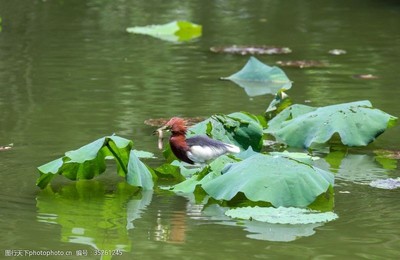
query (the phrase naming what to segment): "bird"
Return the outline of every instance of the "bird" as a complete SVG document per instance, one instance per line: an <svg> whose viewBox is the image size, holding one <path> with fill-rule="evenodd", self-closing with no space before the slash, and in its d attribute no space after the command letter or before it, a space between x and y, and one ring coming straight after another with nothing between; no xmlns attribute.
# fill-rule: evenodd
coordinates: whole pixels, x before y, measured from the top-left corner
<svg viewBox="0 0 400 260"><path fill-rule="evenodd" d="M159 134L164 130L172 132L169 139L169 143L172 151L178 159L189 164L197 164L204 165L222 155L229 153L239 153L240 149L237 145L229 144L211 138L206 135L199 135L187 138L186 139L187 127L186 122L184 119L177 117L173 117L163 126L156 130Z"/></svg>

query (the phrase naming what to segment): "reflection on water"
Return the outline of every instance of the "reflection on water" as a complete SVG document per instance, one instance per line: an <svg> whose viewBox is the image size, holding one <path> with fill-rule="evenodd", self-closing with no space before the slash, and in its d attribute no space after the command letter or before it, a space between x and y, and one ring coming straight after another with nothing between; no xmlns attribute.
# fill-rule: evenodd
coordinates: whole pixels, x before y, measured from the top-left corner
<svg viewBox="0 0 400 260"><path fill-rule="evenodd" d="M62 227L61 234L61 241L80 244L89 246L93 249L104 250L114 250L131 251L131 244L129 239L127 230L133 228L132 221L140 217L144 209L149 205L152 196L151 192L138 193L136 189L125 183L119 183L116 188L112 193L106 192L104 185L96 181L79 181L63 187L58 192L53 192L50 187L40 193L37 197L37 205L38 211L37 220L41 222L60 225Z"/></svg>
<svg viewBox="0 0 400 260"><path fill-rule="evenodd" d="M37 176L35 167L97 137L115 133L134 140L136 149L157 151L155 138L151 135L153 129L142 124L146 119L176 116L209 116L213 114L246 111L259 114L265 111L273 96L260 96L249 99L242 89L217 79L238 70L249 57L213 54L209 50L210 46L240 44L263 44L289 47L294 51L283 58L287 60L311 60L326 61L330 66L313 69L283 68L294 84L288 93L295 104L308 100L314 106L369 99L374 106L396 116L400 115L398 78L400 37L398 30L400 7L398 1L355 0L351 1L267 1L263 0L241 1L228 0L212 1L142 1L120 0L18 1L0 0L1 33L0 38L0 145L14 143L14 148L0 154L0 209L1 249L38 248L69 249L81 244L91 248L122 248L126 253L125 258L158 259L166 256L182 259L233 258L294 258L300 255L310 259L320 257L386 259L397 259L400 240L398 190L388 191L357 184L386 176L399 177L398 161L381 160L371 155L373 149L398 149L400 141L397 127L389 130L374 142L375 147L367 146L368 155L351 154L325 158L326 167L336 171L340 181L335 190L335 211L341 217L336 221L299 233L302 237L287 243L270 242L270 231L231 220L220 220L219 215L208 217L185 199L170 195L138 193L120 186L109 189L101 181L68 185L55 191L42 191L34 198L38 191L34 184ZM144 36L127 34L125 28L136 25L159 24L182 18L203 25L203 36L191 42L175 44ZM275 64L282 56L257 56L265 64ZM378 79L364 80L351 77L357 74L374 74ZM346 54L338 56L328 55L328 49L346 49ZM293 237L280 230L281 240ZM269 240L250 239L246 236L261 237ZM216 222L229 222L233 225L221 225Z"/></svg>

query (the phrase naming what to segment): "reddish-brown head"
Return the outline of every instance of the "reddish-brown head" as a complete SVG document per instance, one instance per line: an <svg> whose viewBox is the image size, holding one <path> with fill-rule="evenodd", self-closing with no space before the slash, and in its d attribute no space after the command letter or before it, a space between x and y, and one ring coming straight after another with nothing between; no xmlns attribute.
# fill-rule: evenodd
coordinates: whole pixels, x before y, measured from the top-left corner
<svg viewBox="0 0 400 260"><path fill-rule="evenodd" d="M178 117L174 117L170 119L165 125L166 128L170 129L173 134L175 133L178 134L185 134L187 129L186 122L184 119Z"/></svg>

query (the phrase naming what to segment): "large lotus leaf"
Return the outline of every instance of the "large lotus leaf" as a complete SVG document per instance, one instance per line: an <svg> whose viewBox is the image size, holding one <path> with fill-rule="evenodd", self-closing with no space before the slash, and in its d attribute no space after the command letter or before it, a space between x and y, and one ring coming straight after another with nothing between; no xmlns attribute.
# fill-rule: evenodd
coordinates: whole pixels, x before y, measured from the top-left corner
<svg viewBox="0 0 400 260"><path fill-rule="evenodd" d="M320 212L312 210L290 207L280 207L276 208L268 207L243 207L239 208L231 209L225 212L226 215L232 217L232 218L247 219L276 224L310 224L324 222L328 222L337 219L338 217L335 213L331 212Z"/></svg>
<svg viewBox="0 0 400 260"><path fill-rule="evenodd" d="M56 174L62 175L72 180L86 179L90 179L104 172L106 168L105 159L113 158L117 161L118 169L118 173L122 176L126 176L129 157L130 152L133 145L132 141L118 136L106 136L108 137L103 137L76 150L67 152L65 154L62 158L57 159L39 167L38 168L40 176L37 181L37 186L44 189Z"/></svg>
<svg viewBox="0 0 400 260"><path fill-rule="evenodd" d="M211 137L228 143L232 143L238 146L243 150L245 150L251 146L256 151L260 151L262 147L262 140L263 132L261 124L256 116L242 112L237 112L227 115L215 115L189 128L188 136L202 134L206 134Z"/></svg>
<svg viewBox="0 0 400 260"><path fill-rule="evenodd" d="M294 147L309 147L313 145L321 144L325 143L331 139L333 135L337 133L340 137L342 144L350 146L364 146L368 144L385 131L388 127L393 126L397 118L386 113L378 109L373 108L369 101L359 101L357 102L348 103L316 108L303 105L293 105L283 111L270 121L268 123L268 127L265 132L271 134L278 140Z"/></svg>
<svg viewBox="0 0 400 260"><path fill-rule="evenodd" d="M201 36L202 32L202 26L185 21L174 21L169 23L161 25L153 25L132 27L125 29L130 33L143 34L148 35L164 40L174 42L178 42L187 41Z"/></svg>
<svg viewBox="0 0 400 260"><path fill-rule="evenodd" d="M204 168L198 168L197 173L184 181L177 184L171 187L170 190L179 193L193 193L195 190L197 185L202 185L215 178L221 175L221 172L225 166L229 163L236 162L237 160L225 155L219 157L212 162L211 162L209 166Z"/></svg>
<svg viewBox="0 0 400 260"><path fill-rule="evenodd" d="M244 67L238 72L233 74L228 77L224 77L220 79L226 80L230 80L246 90L247 95L251 97L260 95L269 94L275 95L282 89L291 89L292 83L281 69L275 66L271 67L261 62L254 57L250 57L250 58Z"/></svg>
<svg viewBox="0 0 400 260"><path fill-rule="evenodd" d="M328 172L293 159L283 157L260 154L256 154L240 162L229 164L224 170L222 175L202 185L202 188L212 197L218 200L222 200L229 201L240 192L244 194L248 200L259 202L267 202L276 207L282 206L289 207L305 207L311 204L320 194L325 193L334 182L334 177L332 173Z"/></svg>
<svg viewBox="0 0 400 260"><path fill-rule="evenodd" d="M154 185L153 178L152 170L147 167L144 163L140 161L136 154L133 152L130 153L129 161L127 169L127 174L126 178L128 183L133 186L141 187L145 190L152 190Z"/></svg>

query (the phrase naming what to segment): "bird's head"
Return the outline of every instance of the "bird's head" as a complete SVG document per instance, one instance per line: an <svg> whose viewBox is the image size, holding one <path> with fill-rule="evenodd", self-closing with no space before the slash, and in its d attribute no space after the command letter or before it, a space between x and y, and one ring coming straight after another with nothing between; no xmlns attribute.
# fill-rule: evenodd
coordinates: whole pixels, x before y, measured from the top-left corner
<svg viewBox="0 0 400 260"><path fill-rule="evenodd" d="M185 134L187 129L186 122L184 119L178 117L174 117L170 119L165 125L158 129L157 130L167 131L171 131L174 135L174 133L178 133Z"/></svg>

